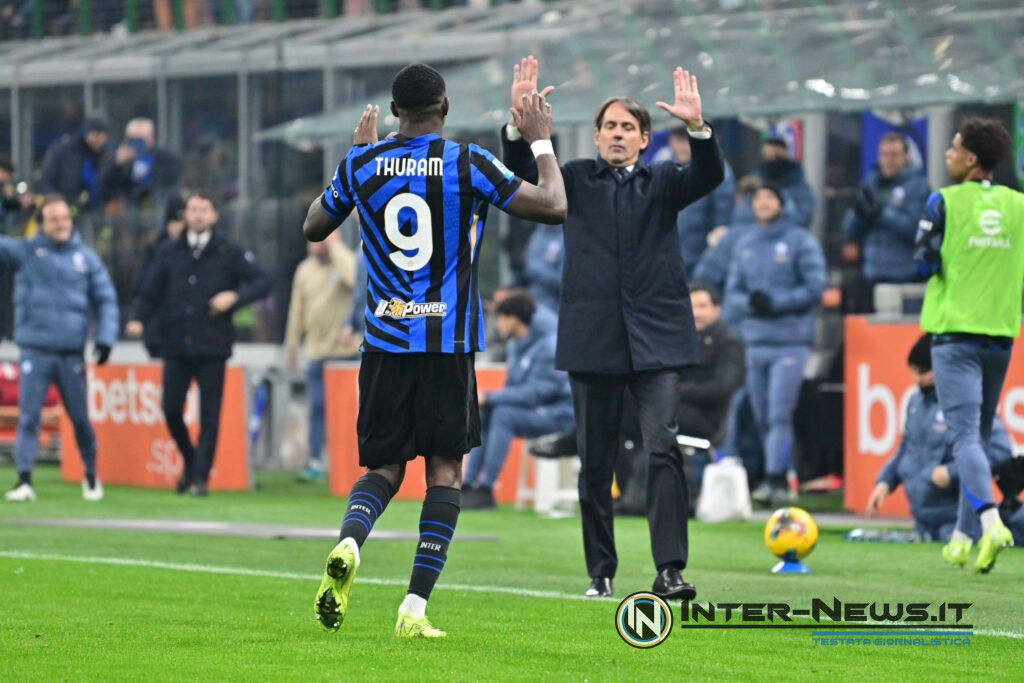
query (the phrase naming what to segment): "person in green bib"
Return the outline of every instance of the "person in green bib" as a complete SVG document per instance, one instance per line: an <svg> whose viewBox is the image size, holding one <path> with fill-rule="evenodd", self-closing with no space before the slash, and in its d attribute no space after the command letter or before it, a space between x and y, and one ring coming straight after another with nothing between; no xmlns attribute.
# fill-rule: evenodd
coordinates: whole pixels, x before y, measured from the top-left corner
<svg viewBox="0 0 1024 683"><path fill-rule="evenodd" d="M1002 123L994 119L968 118L963 122L946 153L946 167L956 183L930 195L916 238L915 261L920 275L929 278L920 326L933 337L932 356L938 399L953 442L953 454L961 478L960 503L957 527L942 554L946 562L962 567L969 561L973 538L966 533L968 516L976 513L983 528L974 570L983 574L991 570L1001 549L1012 545L1012 534L1001 520L992 494L992 474L985 453L1014 342L1020 331L1024 272L1024 194L992 183L993 169L1011 153L1011 138Z"/></svg>

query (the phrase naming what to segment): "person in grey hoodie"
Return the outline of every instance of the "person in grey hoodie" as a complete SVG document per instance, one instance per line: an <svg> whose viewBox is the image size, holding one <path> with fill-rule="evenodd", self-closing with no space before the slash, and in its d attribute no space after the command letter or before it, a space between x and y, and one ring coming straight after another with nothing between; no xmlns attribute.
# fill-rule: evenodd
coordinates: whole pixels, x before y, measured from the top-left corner
<svg viewBox="0 0 1024 683"><path fill-rule="evenodd" d="M925 334L915 344L908 355L908 364L917 381L919 392L913 395L907 405L902 441L896 453L881 470L867 505L868 516L876 513L886 498L902 484L911 508L917 534L924 541L948 542L957 525L960 479L952 453L952 438L937 398L931 355L931 335ZM1000 470L1000 465L1013 459L1012 448L1007 431L1000 418L996 417L986 453L994 474ZM963 517L967 527L964 531L976 541L982 533L976 515L968 514ZM1014 521L1007 520L1007 524L1013 529Z"/></svg>
<svg viewBox="0 0 1024 683"><path fill-rule="evenodd" d="M786 478L793 442L793 416L805 367L814 339L816 314L826 283L826 264L820 244L808 231L795 225L783 212L785 198L782 189L767 180L754 194L752 205L759 227L738 243L727 281L726 320L740 320L739 330L747 348L747 372L746 387L764 444L765 458L765 478L751 496L761 504L772 505L789 499Z"/></svg>
<svg viewBox="0 0 1024 683"><path fill-rule="evenodd" d="M51 383L56 383L73 426L76 440L84 465L83 498L98 502L103 496L102 486L96 476L96 442L87 409L86 372L84 350L90 326L95 322L94 338L97 364L105 364L116 340L118 327L118 308L115 290L107 271L94 251L83 245L75 230L68 201L58 196L49 196L39 209L40 231L32 241L0 237L0 262L16 270L14 294L15 312L15 341L21 350L19 397L19 418L15 451L18 482L5 496L7 502L29 502L37 499L31 480L38 443L41 410Z"/></svg>

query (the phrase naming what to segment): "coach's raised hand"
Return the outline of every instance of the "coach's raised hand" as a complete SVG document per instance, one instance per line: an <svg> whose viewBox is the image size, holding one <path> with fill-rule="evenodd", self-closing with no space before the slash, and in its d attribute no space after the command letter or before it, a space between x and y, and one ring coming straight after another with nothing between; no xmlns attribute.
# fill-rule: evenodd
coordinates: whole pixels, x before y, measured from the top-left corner
<svg viewBox="0 0 1024 683"><path fill-rule="evenodd" d="M656 106L666 111L686 124L689 129L694 130L701 129L704 124L702 116L702 103L698 88L697 77L681 67L677 67L673 73L674 89L674 102L670 105L661 101L657 102Z"/></svg>
<svg viewBox="0 0 1024 683"><path fill-rule="evenodd" d="M511 90L511 107L518 111L522 111L523 96L531 96L538 93L539 61L531 54L513 67L513 82ZM555 86L547 86L539 93L544 99L555 90Z"/></svg>
<svg viewBox="0 0 1024 683"><path fill-rule="evenodd" d="M354 131L353 145L368 145L378 143L378 138L377 126L380 111L380 107L368 104L363 113L357 126Z"/></svg>

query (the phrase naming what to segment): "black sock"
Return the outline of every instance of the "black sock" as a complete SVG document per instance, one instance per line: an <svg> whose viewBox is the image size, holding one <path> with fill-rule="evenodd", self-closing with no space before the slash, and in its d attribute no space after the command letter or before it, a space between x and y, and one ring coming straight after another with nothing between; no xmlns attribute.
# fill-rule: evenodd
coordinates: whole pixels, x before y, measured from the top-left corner
<svg viewBox="0 0 1024 683"><path fill-rule="evenodd" d="M27 484L31 486L32 482L32 475L31 470L27 472L18 472L18 485Z"/></svg>
<svg viewBox="0 0 1024 683"><path fill-rule="evenodd" d="M447 551L456 527L460 509L461 491L457 488L441 486L427 488L420 519L420 536L414 560L408 592L428 600L446 561Z"/></svg>
<svg viewBox="0 0 1024 683"><path fill-rule="evenodd" d="M86 474L86 479L87 485L90 490L95 489L96 485L96 478L95 474Z"/></svg>
<svg viewBox="0 0 1024 683"><path fill-rule="evenodd" d="M383 512L394 493L392 486L385 477L371 472L362 476L353 487L349 496L348 505L340 533L340 540L351 536L361 548L377 519Z"/></svg>

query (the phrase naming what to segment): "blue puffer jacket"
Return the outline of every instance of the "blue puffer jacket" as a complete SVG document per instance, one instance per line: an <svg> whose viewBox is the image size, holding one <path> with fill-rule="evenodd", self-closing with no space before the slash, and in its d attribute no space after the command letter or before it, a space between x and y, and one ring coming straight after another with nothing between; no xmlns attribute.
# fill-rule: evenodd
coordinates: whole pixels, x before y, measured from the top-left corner
<svg viewBox="0 0 1024 683"><path fill-rule="evenodd" d="M760 226L738 242L730 270L725 295L726 321L739 320L739 331L747 347L762 345L812 345L815 337L815 318L827 280L826 264L822 250L816 238L805 229L797 227L785 216L766 226ZM749 306L749 296L756 291L764 292L772 298L772 312L765 316L755 316Z"/></svg>
<svg viewBox="0 0 1024 683"><path fill-rule="evenodd" d="M692 276L701 257L708 249L707 236L715 227L731 224L734 207L735 176L728 162L724 163L725 175L721 184L710 193L684 208L677 216L677 227L683 260L688 277Z"/></svg>
<svg viewBox="0 0 1024 683"><path fill-rule="evenodd" d="M526 249L525 262L522 277L522 284L526 287L537 304L541 305L554 312L558 311L560 298L564 252L564 240L562 226L537 225L530 237Z"/></svg>
<svg viewBox="0 0 1024 683"><path fill-rule="evenodd" d="M738 223L734 221L729 227L727 232L716 246L705 251L701 257L694 271L692 281L712 285L724 295L729 269L735 252L735 248L741 239L757 228L756 223Z"/></svg>
<svg viewBox="0 0 1024 683"><path fill-rule="evenodd" d="M846 240L863 244L863 261L865 277L872 282L913 282L919 279L913 257L916 232L931 190L927 178L919 169L909 168L891 179L885 178L876 168L860 186L868 189L877 199L882 208L875 216L866 217L852 206L844 216L843 227Z"/></svg>
<svg viewBox="0 0 1024 683"><path fill-rule="evenodd" d="M81 351L85 345L92 317L96 322L94 337L96 343L112 347L116 341L119 323L116 293L107 270L93 250L83 245L76 232L67 243L58 244L41 234L29 241L0 237L0 261L17 270L14 289L15 321L15 341L19 346L51 351Z"/></svg>
<svg viewBox="0 0 1024 683"><path fill-rule="evenodd" d="M487 403L492 406L513 405L571 417L573 409L568 374L555 368L556 333L545 325L532 327L526 338L509 341L506 385L502 390L487 394Z"/></svg>
<svg viewBox="0 0 1024 683"><path fill-rule="evenodd" d="M908 403L903 437L898 451L886 464L877 477L877 483L885 482L892 492L902 484L911 507L913 517L924 524L940 526L956 521L960 490L958 473L952 454L952 442L935 391L914 394ZM992 466L1012 457L1011 445L1003 421L997 417L994 422L987 455ZM931 480L932 469L943 464L949 469L950 487L943 489L936 487Z"/></svg>

